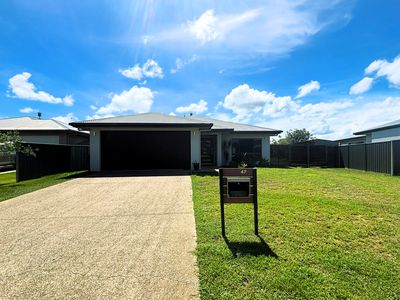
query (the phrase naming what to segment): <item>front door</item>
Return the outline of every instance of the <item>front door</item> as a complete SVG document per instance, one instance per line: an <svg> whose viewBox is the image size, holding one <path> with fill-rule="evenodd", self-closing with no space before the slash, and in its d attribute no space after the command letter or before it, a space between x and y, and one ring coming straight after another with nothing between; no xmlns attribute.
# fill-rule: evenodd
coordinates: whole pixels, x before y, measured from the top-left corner
<svg viewBox="0 0 400 300"><path fill-rule="evenodd" d="M217 164L217 136L215 135L202 135L201 140L201 163L202 167L212 166L216 166Z"/></svg>

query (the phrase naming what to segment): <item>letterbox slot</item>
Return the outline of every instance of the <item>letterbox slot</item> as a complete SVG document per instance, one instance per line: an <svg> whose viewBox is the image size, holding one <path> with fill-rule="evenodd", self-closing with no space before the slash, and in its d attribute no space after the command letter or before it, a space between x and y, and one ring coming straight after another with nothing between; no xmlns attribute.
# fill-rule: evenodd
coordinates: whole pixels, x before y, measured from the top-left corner
<svg viewBox="0 0 400 300"><path fill-rule="evenodd" d="M250 195L250 179L248 178L228 178L228 196L231 197L249 197Z"/></svg>

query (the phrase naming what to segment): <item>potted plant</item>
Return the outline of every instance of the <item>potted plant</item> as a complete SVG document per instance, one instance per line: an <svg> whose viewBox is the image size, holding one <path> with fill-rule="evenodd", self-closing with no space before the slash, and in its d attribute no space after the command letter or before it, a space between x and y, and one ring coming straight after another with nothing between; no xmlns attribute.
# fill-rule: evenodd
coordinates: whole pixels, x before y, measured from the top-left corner
<svg viewBox="0 0 400 300"><path fill-rule="evenodd" d="M193 167L195 171L198 171L200 166L200 164L196 161L197 162L193 162Z"/></svg>

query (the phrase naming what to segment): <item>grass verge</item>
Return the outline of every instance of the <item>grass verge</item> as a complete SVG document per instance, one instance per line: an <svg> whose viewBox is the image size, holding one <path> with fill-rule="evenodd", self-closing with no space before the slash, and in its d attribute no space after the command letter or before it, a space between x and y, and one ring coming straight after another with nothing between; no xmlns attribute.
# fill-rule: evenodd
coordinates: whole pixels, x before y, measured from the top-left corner
<svg viewBox="0 0 400 300"><path fill-rule="evenodd" d="M223 239L220 233L220 219L218 177L193 175L192 179L198 244L196 249L200 275L200 291L202 299L399 299L400 289L400 178L345 169L307 169L296 168L292 169L258 169L260 236L254 236L252 206L247 204L226 205L226 219L227 239Z"/></svg>
<svg viewBox="0 0 400 300"><path fill-rule="evenodd" d="M66 181L84 172L78 171L80 172L69 172L46 176L36 179L24 181L16 183L16 172L0 174L0 202L17 196L37 190Z"/></svg>

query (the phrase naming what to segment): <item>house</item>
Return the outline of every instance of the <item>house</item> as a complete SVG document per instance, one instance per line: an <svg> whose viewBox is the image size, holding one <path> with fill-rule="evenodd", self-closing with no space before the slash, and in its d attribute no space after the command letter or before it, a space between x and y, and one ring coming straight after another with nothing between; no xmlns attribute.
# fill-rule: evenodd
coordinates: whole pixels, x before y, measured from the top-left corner
<svg viewBox="0 0 400 300"><path fill-rule="evenodd" d="M365 130L360 131L353 133L356 135L365 135L366 143L370 143L385 142L389 141L398 140L400 139L400 120L398 120L378 126Z"/></svg>
<svg viewBox="0 0 400 300"><path fill-rule="evenodd" d="M233 161L250 160L254 162L270 159L270 137L283 132L278 130L225 121L195 117L182 117L166 115L155 113L147 113L135 115L114 117L69 123L80 130L90 130L90 171L134 169L192 169L196 162L203 168L228 165Z"/></svg>
<svg viewBox="0 0 400 300"><path fill-rule="evenodd" d="M337 146L339 142L330 140L317 138L306 141L302 141L304 142L297 143L297 145L307 145L324 146Z"/></svg>
<svg viewBox="0 0 400 300"><path fill-rule="evenodd" d="M355 135L353 136L344 138L336 140L339 146L350 145L358 144L362 144L366 143L366 136L364 135Z"/></svg>
<svg viewBox="0 0 400 300"><path fill-rule="evenodd" d="M43 119L31 117L17 117L15 118L4 118L0 119L0 132L18 131L24 142L54 144L70 144L87 145L89 142L89 134L86 132L82 132L73 127L53 119Z"/></svg>

